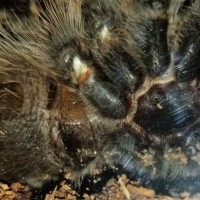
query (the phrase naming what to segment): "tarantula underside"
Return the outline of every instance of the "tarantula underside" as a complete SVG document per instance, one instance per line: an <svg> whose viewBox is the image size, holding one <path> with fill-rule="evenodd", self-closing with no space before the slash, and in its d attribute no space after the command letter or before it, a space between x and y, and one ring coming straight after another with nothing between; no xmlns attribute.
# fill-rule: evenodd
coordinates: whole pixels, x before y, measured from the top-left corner
<svg viewBox="0 0 200 200"><path fill-rule="evenodd" d="M182 191L199 192L200 180L200 124L199 120L200 108L199 86L200 22L200 1L166 0L122 0L94 0L45 0L37 5L39 10L27 18L16 16L10 20L9 16L5 17L0 29L0 150L1 154L0 167L0 179L6 181L20 181L37 188L51 180L57 180L59 175L69 170L81 177L90 173L94 168L98 168L118 166L132 178L139 178L142 183L159 190L163 190L170 193Z"/></svg>

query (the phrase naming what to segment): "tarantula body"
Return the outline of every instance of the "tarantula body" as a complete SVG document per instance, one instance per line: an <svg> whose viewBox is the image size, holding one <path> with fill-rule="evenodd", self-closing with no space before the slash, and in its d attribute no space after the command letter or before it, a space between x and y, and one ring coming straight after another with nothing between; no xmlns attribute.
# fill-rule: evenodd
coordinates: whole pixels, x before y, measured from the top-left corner
<svg viewBox="0 0 200 200"><path fill-rule="evenodd" d="M7 181L19 181L27 183L33 187L41 187L45 182L58 179L59 175L67 171L71 171L82 176L89 174L93 168L119 166L133 178L139 178L143 184L149 183L150 187L166 190L172 194L175 190L180 191L198 192L200 171L199 160L199 66L198 62L199 42L199 2L154 0L150 1L136 1L76 0L45 0L43 4L39 4L39 10L27 19L16 18L13 22L8 19L1 28L0 59L0 148L1 155L0 168L0 179Z"/></svg>

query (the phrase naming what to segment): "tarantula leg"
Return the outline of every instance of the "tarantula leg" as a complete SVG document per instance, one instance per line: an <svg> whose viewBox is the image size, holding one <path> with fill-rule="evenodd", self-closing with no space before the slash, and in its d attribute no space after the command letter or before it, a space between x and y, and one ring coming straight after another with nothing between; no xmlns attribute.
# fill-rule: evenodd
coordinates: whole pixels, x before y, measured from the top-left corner
<svg viewBox="0 0 200 200"><path fill-rule="evenodd" d="M96 158L80 172L77 177L80 181L85 176L92 173L96 168L101 170L106 169L113 168L115 171L118 167L124 171L128 172L130 176L135 176L140 177L142 176L146 181L150 179L155 173L154 166L153 157L155 153L153 150L151 150L152 154L147 156L147 149L145 152L145 146L143 142L139 139L131 128L127 126L115 131L102 141L102 145L100 149L97 154ZM147 161L146 158L148 157L152 158ZM141 154L140 151L144 151Z"/></svg>
<svg viewBox="0 0 200 200"><path fill-rule="evenodd" d="M200 40L199 34L200 32L200 17L199 13L200 7L199 1L175 1L170 4L169 10L169 22L170 20L168 31L168 42L171 52L171 58L173 59L177 81L182 82L186 82L191 81L195 79L199 73L200 69L199 62L199 58L200 48L199 50Z"/></svg>

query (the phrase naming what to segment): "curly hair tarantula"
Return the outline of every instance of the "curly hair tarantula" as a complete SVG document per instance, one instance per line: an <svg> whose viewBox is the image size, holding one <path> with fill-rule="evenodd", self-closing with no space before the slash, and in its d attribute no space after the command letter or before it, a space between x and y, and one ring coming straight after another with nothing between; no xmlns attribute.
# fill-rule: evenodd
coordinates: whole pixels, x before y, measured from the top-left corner
<svg viewBox="0 0 200 200"><path fill-rule="evenodd" d="M114 166L119 167L134 179L138 178L144 184L155 189L167 191L172 194L182 191L200 192L200 123L199 119L200 111L200 63L200 1L195 0L77 0L43 0L42 2L30 1L37 7L37 11L27 17L23 17L16 14L7 14L1 22L0 33L0 150L1 157L0 164L0 180L7 181L20 181L36 188L42 187L44 183L54 180L67 171L72 171L78 177L83 177L91 172L95 168L110 168Z"/></svg>

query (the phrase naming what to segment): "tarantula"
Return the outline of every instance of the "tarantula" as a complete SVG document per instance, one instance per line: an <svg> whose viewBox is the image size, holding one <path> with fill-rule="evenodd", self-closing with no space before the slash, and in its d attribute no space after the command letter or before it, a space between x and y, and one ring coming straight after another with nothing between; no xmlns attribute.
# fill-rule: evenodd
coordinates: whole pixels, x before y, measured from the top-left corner
<svg viewBox="0 0 200 200"><path fill-rule="evenodd" d="M38 12L26 19L16 17L14 21L7 19L0 29L1 40L0 49L0 148L1 155L0 168L0 179L6 181L20 181L28 184L33 187L41 187L45 182L58 179L59 175L69 170L82 176L88 175L93 168L119 166L133 178L139 178L142 183L159 190L167 191L171 193L187 190L191 192L199 192L200 165L199 154L200 149L199 96L199 60L200 1L166 0L122 0L94 0L44 0L39 6Z"/></svg>

